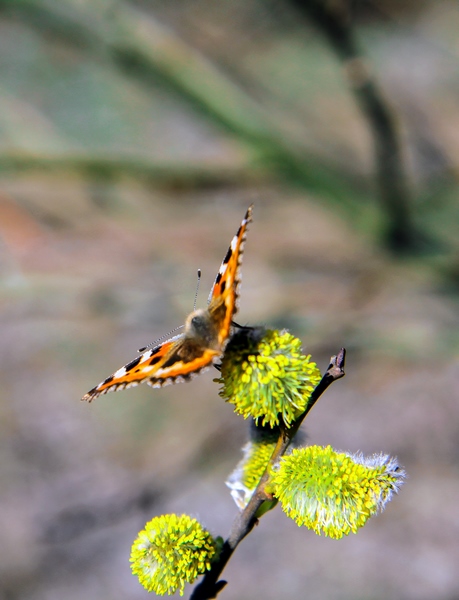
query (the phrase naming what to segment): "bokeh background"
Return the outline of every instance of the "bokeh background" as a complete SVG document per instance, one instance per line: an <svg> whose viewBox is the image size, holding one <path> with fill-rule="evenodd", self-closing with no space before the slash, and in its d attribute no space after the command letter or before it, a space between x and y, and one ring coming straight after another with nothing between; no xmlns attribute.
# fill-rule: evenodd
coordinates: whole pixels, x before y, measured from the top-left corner
<svg viewBox="0 0 459 600"><path fill-rule="evenodd" d="M239 322L290 328L323 369L342 345L348 349L347 376L332 386L310 414L305 427L310 443L331 444L338 450L396 454L410 476L400 495L359 533L337 542L319 537L288 520L279 509L269 513L239 547L223 576L230 582L221 597L229 600L262 598L448 600L459 598L459 244L458 240L459 94L459 3L443 0L332 2L261 0L175 0L0 0L0 599L12 600L140 599L148 596L130 572L128 557L134 536L150 517L168 512L191 513L216 534L226 536L237 511L223 482L240 458L248 427L220 398L210 371L188 384L154 390L145 386L101 397L89 406L78 398L136 354L136 350L181 324L193 305L197 269L204 271L197 305L203 306L221 261L249 203L256 203L246 246Z"/></svg>

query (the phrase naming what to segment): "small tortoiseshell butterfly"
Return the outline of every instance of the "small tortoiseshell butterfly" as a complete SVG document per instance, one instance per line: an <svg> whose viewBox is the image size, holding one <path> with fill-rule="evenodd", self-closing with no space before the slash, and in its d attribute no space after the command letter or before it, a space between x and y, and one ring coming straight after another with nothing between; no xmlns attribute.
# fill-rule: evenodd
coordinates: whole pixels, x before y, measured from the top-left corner
<svg viewBox="0 0 459 600"><path fill-rule="evenodd" d="M183 333L173 337L148 350L121 368L83 396L82 400L91 401L102 394L134 386L144 382L153 387L161 387L168 384L187 381L213 363L222 355L231 330L233 316L237 312L240 281L240 267L247 228L252 218L252 205L248 209L221 265L211 292L207 308L195 310L186 319Z"/></svg>

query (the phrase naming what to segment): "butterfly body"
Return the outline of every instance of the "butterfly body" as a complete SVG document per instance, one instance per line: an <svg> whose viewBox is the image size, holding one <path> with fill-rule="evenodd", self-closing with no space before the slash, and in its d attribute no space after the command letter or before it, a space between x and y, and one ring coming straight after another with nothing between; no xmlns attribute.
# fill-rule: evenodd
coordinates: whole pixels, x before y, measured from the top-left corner
<svg viewBox="0 0 459 600"><path fill-rule="evenodd" d="M102 394L138 385L144 382L153 387L161 387L169 384L187 381L210 366L222 355L230 334L233 316L237 312L240 281L240 267L247 228L252 216L252 206L250 206L235 236L221 265L211 292L207 308L194 310L186 319L183 333L172 338L145 352L121 368L87 393L82 399L90 402Z"/></svg>

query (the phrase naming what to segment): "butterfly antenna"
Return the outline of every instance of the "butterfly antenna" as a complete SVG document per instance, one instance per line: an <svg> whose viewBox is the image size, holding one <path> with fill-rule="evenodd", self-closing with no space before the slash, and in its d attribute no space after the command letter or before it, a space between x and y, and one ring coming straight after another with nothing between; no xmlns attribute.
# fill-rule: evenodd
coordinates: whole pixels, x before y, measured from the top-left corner
<svg viewBox="0 0 459 600"><path fill-rule="evenodd" d="M200 285L201 275L201 269L198 269L197 274L197 283L194 301L193 311L197 310L196 309L197 299Z"/></svg>
<svg viewBox="0 0 459 600"><path fill-rule="evenodd" d="M175 328L168 333L157 339L153 342L149 344L144 347L138 349L138 352L143 352L149 348L156 345L163 340L169 337L174 333L184 327L184 325L182 325Z"/></svg>

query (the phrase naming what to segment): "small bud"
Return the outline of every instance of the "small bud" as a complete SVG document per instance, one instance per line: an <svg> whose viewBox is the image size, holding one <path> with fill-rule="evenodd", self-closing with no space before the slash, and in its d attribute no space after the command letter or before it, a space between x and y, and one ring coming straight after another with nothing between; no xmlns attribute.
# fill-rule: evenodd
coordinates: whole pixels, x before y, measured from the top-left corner
<svg viewBox="0 0 459 600"><path fill-rule="evenodd" d="M218 541L213 539L210 533L204 529L198 521L186 515L169 514L156 517L147 523L144 530L140 531L132 547L130 560L132 572L147 591L154 592L158 595L174 594L178 589L183 596L185 583L191 583L200 575L209 569L217 551Z"/></svg>
<svg viewBox="0 0 459 600"><path fill-rule="evenodd" d="M230 488L232 496L237 506L242 510L246 507L265 470L271 458L282 430L277 426L271 429L269 426L261 426L252 421L250 429L250 440L242 449L243 457L226 481L226 485ZM293 448L304 442L304 435L299 431L286 452L291 453ZM257 517L274 507L277 503L277 500L265 502L261 511L257 512Z"/></svg>
<svg viewBox="0 0 459 600"><path fill-rule="evenodd" d="M257 439L251 439L243 448L243 457L229 477L225 484L231 489L231 494L237 506L243 510L249 501L260 479L263 474L276 446L279 435L279 429L268 431L262 436L258 434Z"/></svg>
<svg viewBox="0 0 459 600"><path fill-rule="evenodd" d="M230 340L222 360L221 369L221 378L217 381L222 384L220 395L235 406L235 411L245 417L252 417L260 421L262 425L276 426L282 422L289 426L307 407L309 396L322 377L315 363L310 362L310 356L306 356L301 353L301 341L285 331L269 330L262 328L239 330Z"/></svg>
<svg viewBox="0 0 459 600"><path fill-rule="evenodd" d="M291 455L282 458L277 472L273 473L271 484L274 495L281 502L284 512L300 526L304 525L319 534L323 533L332 538L338 539L362 527L370 517L383 509L394 493L398 492L404 481L405 473L398 465L396 459L383 454L376 454L367 458L360 454L353 455L335 452L331 447L312 446L294 450Z"/></svg>

